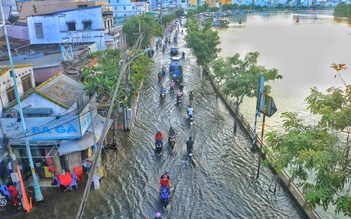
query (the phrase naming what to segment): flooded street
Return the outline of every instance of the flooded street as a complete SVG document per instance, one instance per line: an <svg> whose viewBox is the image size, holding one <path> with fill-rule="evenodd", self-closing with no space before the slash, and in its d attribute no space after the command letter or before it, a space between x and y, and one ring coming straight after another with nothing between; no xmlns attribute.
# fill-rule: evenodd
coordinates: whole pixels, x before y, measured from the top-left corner
<svg viewBox="0 0 351 219"><path fill-rule="evenodd" d="M223 102L216 95L208 80L200 78L195 59L188 49L183 48L184 42L182 35L178 46L181 52L185 49L186 59L183 63L185 97L182 106L176 106L176 94L169 94L169 87L170 79L168 75L163 83L168 92L164 102L160 102L159 91L159 86L156 73L165 65L169 65L169 46L165 54L157 52L154 59L153 74L146 82L142 90L135 125L130 132L119 132L117 137L120 141L118 150L105 150L105 176L101 184L101 190L91 192L85 212L86 218L152 218L158 210L167 218L304 218L297 205L283 188L279 187L274 195L269 189L273 174L266 168L262 168L259 180L255 181L257 165L257 155L250 151L250 140L244 132L239 129L237 135L233 135L233 119ZM153 136L158 128L166 134L170 126L174 127L177 133L176 148L171 156L167 143L163 148L163 153L161 157L155 156ZM169 170L174 191L166 212L163 211L159 198L157 186L159 178L165 170ZM196 168L186 163L186 150L185 143L190 135L195 139L194 156L196 163ZM190 127L186 120L186 109L188 102L188 94L191 90L195 94L194 103L194 124Z"/></svg>

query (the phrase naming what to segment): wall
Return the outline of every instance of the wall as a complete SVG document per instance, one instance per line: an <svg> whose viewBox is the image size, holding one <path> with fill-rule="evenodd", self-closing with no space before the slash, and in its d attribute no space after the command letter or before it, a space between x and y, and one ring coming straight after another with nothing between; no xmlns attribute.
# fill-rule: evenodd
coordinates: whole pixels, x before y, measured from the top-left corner
<svg viewBox="0 0 351 219"><path fill-rule="evenodd" d="M12 38L20 39L29 40L28 26L19 26L15 25L13 26L7 26L7 32L9 37ZM3 36L3 31L1 31L0 34L0 36Z"/></svg>
<svg viewBox="0 0 351 219"><path fill-rule="evenodd" d="M57 13L53 15L31 16L27 18L27 22L29 30L29 35L31 44L47 44L67 42L69 43L88 42L97 42L99 50L105 50L105 38L102 14L100 6L95 8L77 10ZM43 33L44 37L42 39L38 39L35 32L35 23L42 23L43 27ZM88 20L92 22L92 30L84 30L83 21L88 21ZM76 31L68 31L67 22L75 22L76 26Z"/></svg>

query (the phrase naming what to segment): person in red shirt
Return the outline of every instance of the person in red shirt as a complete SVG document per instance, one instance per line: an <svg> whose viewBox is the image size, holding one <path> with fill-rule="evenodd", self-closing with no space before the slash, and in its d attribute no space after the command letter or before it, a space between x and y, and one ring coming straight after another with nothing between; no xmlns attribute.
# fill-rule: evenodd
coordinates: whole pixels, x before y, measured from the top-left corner
<svg viewBox="0 0 351 219"><path fill-rule="evenodd" d="M154 137L156 146L158 143L162 143L161 144L162 147L163 143L164 136L161 131L158 130Z"/></svg>
<svg viewBox="0 0 351 219"><path fill-rule="evenodd" d="M161 187L166 187L171 188L170 180L166 177L163 177L163 178L159 180L158 189L159 191Z"/></svg>

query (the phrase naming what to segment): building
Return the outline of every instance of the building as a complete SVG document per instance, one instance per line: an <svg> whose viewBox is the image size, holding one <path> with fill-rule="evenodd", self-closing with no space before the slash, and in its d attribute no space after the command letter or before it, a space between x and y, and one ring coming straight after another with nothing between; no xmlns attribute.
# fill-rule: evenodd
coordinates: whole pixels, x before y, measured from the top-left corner
<svg viewBox="0 0 351 219"><path fill-rule="evenodd" d="M77 168L81 168L87 158L92 157L97 143L100 139L105 122L105 119L97 114L94 96L87 96L84 89L85 85L75 80L63 73L58 73L53 77L36 87L34 87L34 81L32 65L15 66L15 73L19 95L21 99L22 110L27 130L26 137L21 129L21 121L17 102L15 98L14 86L9 67L0 70L1 111L0 126L0 137L2 141L5 135L8 136L10 148L17 158L16 161L22 165L25 176L25 179L31 175L26 149L25 138L29 141L34 164L38 175L40 179L48 179L52 180L52 174L56 175L60 174L63 170L72 172ZM3 160L0 160L0 179L2 184L8 183L9 159L3 151L8 149L2 145L1 151L0 150ZM101 161L98 165L97 175L102 178L103 172ZM50 172L48 158L54 167L54 173Z"/></svg>
<svg viewBox="0 0 351 219"><path fill-rule="evenodd" d="M70 44L75 44L96 43L99 50L104 50L108 48L117 48L119 35L114 32L114 24L112 7L104 5L98 5L100 6L87 7L54 12L49 14L37 15L27 17L27 21L30 43L31 44L65 44L69 47Z"/></svg>
<svg viewBox="0 0 351 219"><path fill-rule="evenodd" d="M142 1L126 0L110 0L109 3L113 10L114 18L115 23L121 23L125 20L132 16L137 16L145 13L149 11L148 9L149 3L145 1L141 2Z"/></svg>

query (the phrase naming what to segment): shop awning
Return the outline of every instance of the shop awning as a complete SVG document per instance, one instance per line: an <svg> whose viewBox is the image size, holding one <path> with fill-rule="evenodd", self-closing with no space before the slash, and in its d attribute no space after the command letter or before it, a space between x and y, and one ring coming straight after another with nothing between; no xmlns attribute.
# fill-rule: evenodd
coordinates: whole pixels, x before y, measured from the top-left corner
<svg viewBox="0 0 351 219"><path fill-rule="evenodd" d="M85 150L94 145L92 126L91 125L86 134L83 138L79 139L70 140L66 141L62 141L58 150L61 156L73 152ZM101 136L102 132L106 120L107 119L99 115L97 115L94 119L92 124L94 125L95 138L96 142L97 143ZM111 119L110 118L108 125L109 129L111 125L113 120Z"/></svg>

